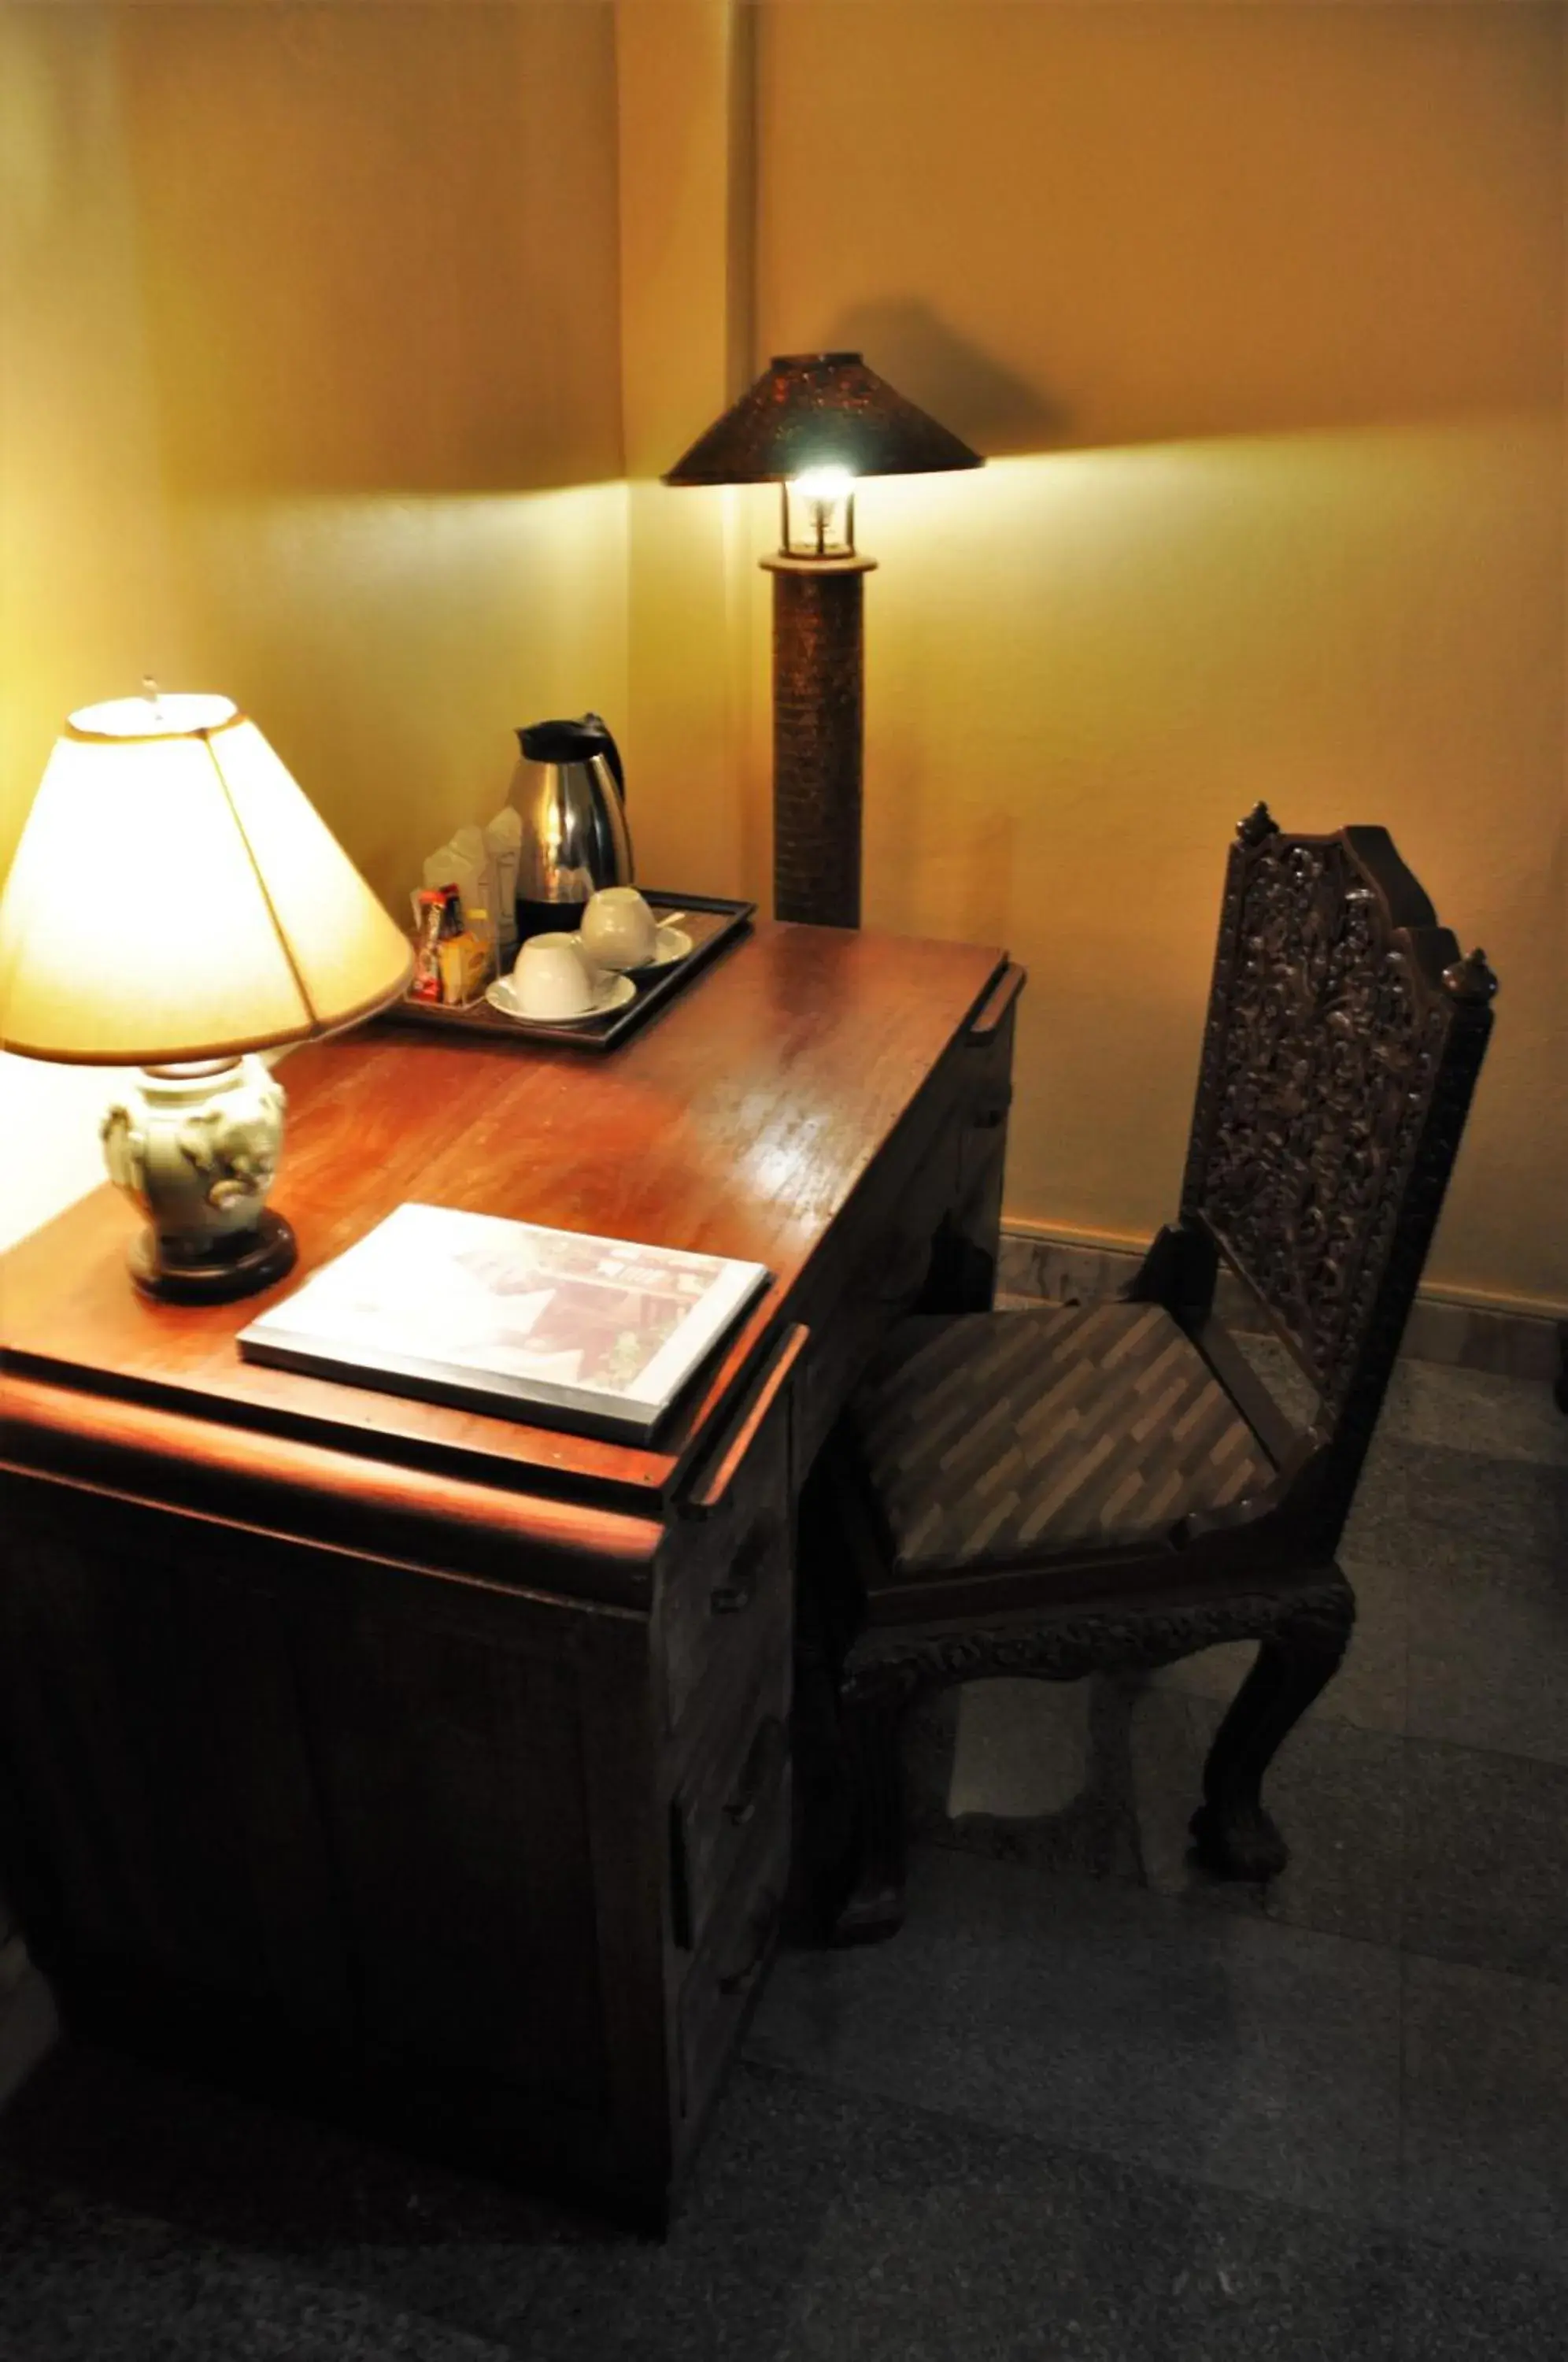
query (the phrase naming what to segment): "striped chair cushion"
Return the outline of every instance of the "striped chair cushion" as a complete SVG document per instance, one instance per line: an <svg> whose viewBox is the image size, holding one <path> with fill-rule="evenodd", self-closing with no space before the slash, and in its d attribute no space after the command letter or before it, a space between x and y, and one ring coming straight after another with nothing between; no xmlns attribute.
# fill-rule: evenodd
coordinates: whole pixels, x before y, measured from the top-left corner
<svg viewBox="0 0 1568 2362"><path fill-rule="evenodd" d="M909 1319L896 1329L849 1408L850 1431L887 1528L897 1573L965 1566L1032 1563L1072 1549L1154 1541L1186 1514L1237 1502L1274 1473L1263 1448L1183 1331L1160 1306L1112 1303L991 1315Z"/></svg>

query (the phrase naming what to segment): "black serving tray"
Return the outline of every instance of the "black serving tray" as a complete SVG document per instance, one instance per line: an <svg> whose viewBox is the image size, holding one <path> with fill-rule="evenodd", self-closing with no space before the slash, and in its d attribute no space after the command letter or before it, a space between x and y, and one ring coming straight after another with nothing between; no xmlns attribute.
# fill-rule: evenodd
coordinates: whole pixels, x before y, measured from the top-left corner
<svg viewBox="0 0 1568 2362"><path fill-rule="evenodd" d="M462 1007L403 999L384 1012L382 1021L403 1022L493 1040L505 1039L527 1045L547 1041L582 1053L601 1054L613 1050L649 1023L693 983L749 928L757 907L756 902L642 889L657 918L667 912L685 912L680 925L692 940L692 953L680 962L633 977L635 999L605 1016L566 1025L513 1019L491 1008L483 999Z"/></svg>

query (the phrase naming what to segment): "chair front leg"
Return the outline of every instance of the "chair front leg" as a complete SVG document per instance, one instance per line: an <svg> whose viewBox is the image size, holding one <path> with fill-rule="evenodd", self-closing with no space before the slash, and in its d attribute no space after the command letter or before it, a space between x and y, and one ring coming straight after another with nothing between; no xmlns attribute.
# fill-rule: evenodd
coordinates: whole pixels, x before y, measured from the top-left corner
<svg viewBox="0 0 1568 2362"><path fill-rule="evenodd" d="M850 1676L839 1693L839 1738L852 1833L852 1850L846 1893L834 1918L830 1940L838 1946L879 1941L897 1934L903 1922L907 1851L900 1740L903 1714L910 1698L907 1686L884 1670Z"/></svg>
<svg viewBox="0 0 1568 2362"><path fill-rule="evenodd" d="M1336 1569L1331 1583L1315 1584L1311 1604L1293 1613L1285 1607L1278 1628L1260 1642L1258 1656L1216 1734L1204 1771L1204 1802L1192 1818L1191 1829L1200 1859L1217 1874L1235 1879L1265 1880L1280 1873L1288 1860L1288 1849L1261 1799L1262 1780L1277 1749L1336 1671L1342 1658L1354 1618L1353 1595Z"/></svg>

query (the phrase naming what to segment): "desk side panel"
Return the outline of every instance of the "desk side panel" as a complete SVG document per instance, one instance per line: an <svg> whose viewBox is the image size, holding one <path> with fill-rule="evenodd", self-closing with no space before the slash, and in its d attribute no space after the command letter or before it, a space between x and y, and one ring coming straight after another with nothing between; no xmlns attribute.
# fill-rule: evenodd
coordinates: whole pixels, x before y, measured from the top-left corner
<svg viewBox="0 0 1568 2362"><path fill-rule="evenodd" d="M38 1480L8 1479L3 1499L12 1535L0 1581L0 1766L14 1804L0 1872L16 1883L29 1934L72 2022L416 2133L527 2180L578 2181L657 2212L669 2174L658 1917L641 1893L661 1875L646 1619L624 1610L540 1600L117 1503Z"/></svg>

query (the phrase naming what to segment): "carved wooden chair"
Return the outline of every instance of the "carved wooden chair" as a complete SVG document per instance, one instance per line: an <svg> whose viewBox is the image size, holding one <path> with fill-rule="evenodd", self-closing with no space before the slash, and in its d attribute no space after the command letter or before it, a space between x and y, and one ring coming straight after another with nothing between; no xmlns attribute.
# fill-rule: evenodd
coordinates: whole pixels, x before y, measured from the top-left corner
<svg viewBox="0 0 1568 2362"><path fill-rule="evenodd" d="M1123 1299L1089 1306L908 1319L879 1354L812 1476L802 1522L802 1695L827 1699L829 1783L842 1840L826 1915L837 1941L890 1935L902 1918L904 1831L899 1747L902 1713L921 1691L986 1676L1077 1677L1097 1670L1154 1667L1220 1641L1256 1639L1259 1652L1214 1740L1192 1829L1201 1856L1219 1873L1257 1880L1279 1871L1287 1850L1261 1801L1261 1780L1279 1744L1338 1667L1353 1625L1354 1597L1334 1557L1435 1224L1490 1029L1495 979L1479 950L1463 958L1383 829L1353 826L1329 836L1287 836L1259 804L1231 844L1179 1219L1157 1236ZM1317 1394L1305 1432L1286 1419L1213 1310L1220 1265L1237 1275Z"/></svg>

